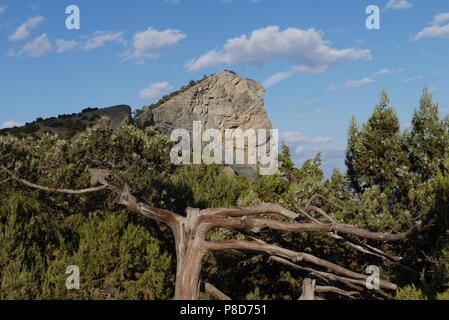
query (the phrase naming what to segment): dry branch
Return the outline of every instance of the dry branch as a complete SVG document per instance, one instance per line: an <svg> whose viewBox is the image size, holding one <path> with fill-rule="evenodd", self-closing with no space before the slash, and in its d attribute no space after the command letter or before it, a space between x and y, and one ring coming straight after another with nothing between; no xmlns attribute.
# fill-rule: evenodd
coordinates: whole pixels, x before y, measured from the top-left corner
<svg viewBox="0 0 449 320"><path fill-rule="evenodd" d="M329 292L334 293L352 298L353 298L354 295L359 295L360 293L356 291L347 291L340 289L336 287L330 286L316 286L315 288L315 292Z"/></svg>
<svg viewBox="0 0 449 320"><path fill-rule="evenodd" d="M175 299L198 299L199 279L203 256L210 251L235 250L268 254L272 260L304 271L327 282L337 281L357 291L347 291L331 286L317 287L319 292L332 292L348 296L352 296L364 289L368 275L355 272L333 263L304 252L298 252L263 242L252 235L266 229L293 232L317 232L326 234L363 253L397 261L396 257L390 257L381 250L347 237L351 236L385 242L406 240L421 230L434 213L430 212L409 231L395 234L372 232L335 221L326 211L312 204L316 199L320 199L340 210L344 209L320 194L314 195L308 202L305 208L296 205L297 213L275 204L267 203L237 208L198 209L186 208L186 217L167 210L156 208L138 201L131 193L129 186L125 183L121 188L107 184L96 187L78 190L51 188L39 185L20 178L0 164L0 168L8 174L8 178L34 189L47 192L78 195L109 190L118 196L117 204L125 206L128 210L139 214L147 218L166 223L172 231L175 239L177 264ZM221 227L251 235L253 241L205 241L208 231ZM211 284L205 284L204 291L216 298L230 299ZM264 218L263 214L277 214L292 221L287 223L279 220ZM380 288L396 290L397 285L380 279ZM326 224L313 217L309 212L315 212L326 219ZM381 295L389 296L380 289L376 291ZM309 222L302 222L303 216L307 218ZM331 269L333 273L322 271Z"/></svg>
<svg viewBox="0 0 449 320"><path fill-rule="evenodd" d="M328 261L317 257L307 253L293 251L274 245L252 241L236 240L232 240L228 241L209 241L205 242L205 247L210 251L214 251L234 249L246 250L256 252L264 252L276 256L289 259L293 262L307 262L333 271L341 275L354 279L366 281L368 275L363 274L352 271ZM397 286L394 284L384 280L380 280L380 286L392 290L397 290Z"/></svg>
<svg viewBox="0 0 449 320"><path fill-rule="evenodd" d="M202 286L201 291L202 291L214 298L218 300L231 300L231 298L229 297L214 286L212 284L208 283L202 283Z"/></svg>

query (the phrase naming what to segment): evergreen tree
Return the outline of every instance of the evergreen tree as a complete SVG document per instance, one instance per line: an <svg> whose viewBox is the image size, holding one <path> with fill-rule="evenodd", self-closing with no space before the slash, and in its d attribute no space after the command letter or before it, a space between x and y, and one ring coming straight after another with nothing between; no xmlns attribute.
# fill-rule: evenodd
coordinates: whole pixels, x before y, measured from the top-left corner
<svg viewBox="0 0 449 320"><path fill-rule="evenodd" d="M358 142L359 128L355 116L351 116L350 125L348 131L348 145L346 151L346 156L345 163L347 167L347 175L351 183L351 187L358 193L360 194L362 190L360 185L358 181L357 172L355 165L357 161L355 160L358 155L358 145L357 147Z"/></svg>
<svg viewBox="0 0 449 320"><path fill-rule="evenodd" d="M372 115L359 131L354 118L351 122L346 160L348 168L348 175L355 190L361 192L373 186L377 186L383 191L397 193L399 188L398 182L398 178L404 170L407 171L407 154L403 147L403 140L400 130L400 124L396 112L392 107L388 107L390 101L385 90L383 88L380 94L380 103L375 108Z"/></svg>
<svg viewBox="0 0 449 320"><path fill-rule="evenodd" d="M439 119L438 104L432 101L432 95L426 86L421 97L419 110L415 109L412 121L412 128L408 139L408 143L410 150L410 161L412 164L412 170L418 174L424 180L426 180L436 173L444 158L448 151L449 143L446 124Z"/></svg>

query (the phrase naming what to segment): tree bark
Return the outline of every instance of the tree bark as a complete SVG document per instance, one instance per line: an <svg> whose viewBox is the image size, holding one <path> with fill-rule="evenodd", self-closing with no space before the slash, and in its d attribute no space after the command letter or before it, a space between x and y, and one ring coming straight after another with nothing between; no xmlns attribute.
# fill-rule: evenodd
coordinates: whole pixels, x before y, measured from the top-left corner
<svg viewBox="0 0 449 320"><path fill-rule="evenodd" d="M204 292L214 298L220 300L231 300L231 298L216 288L216 287L209 283L204 283Z"/></svg>
<svg viewBox="0 0 449 320"><path fill-rule="evenodd" d="M0 181L2 185L11 179L31 188L46 192L78 195L103 191L111 191L119 196L117 204L125 206L128 210L139 214L147 218L167 224L173 233L175 239L177 264L175 294L175 300L198 300L201 268L204 255L210 251L236 250L263 253L267 254L275 261L306 271L312 275L328 281L338 281L355 290L362 291L367 275L355 272L333 263L303 252L297 252L271 244L266 243L250 235L254 241L239 240L221 241L206 241L206 234L214 228L226 228L237 232L257 234L265 228L289 232L319 232L328 234L337 239L346 239L340 235L348 235L385 242L406 240L422 230L432 217L435 211L431 210L408 231L396 234L371 232L357 227L336 222L322 209L311 205L314 199L322 198L335 207L342 208L320 195L313 196L304 209L296 205L299 214L275 204L262 204L237 208L197 209L187 208L185 216L140 202L132 195L127 184L119 188L108 184L96 187L79 190L52 188L39 185L20 178L13 172L0 164L0 169L8 174L9 178ZM320 299L315 295L315 280L305 278L302 299ZM383 252L370 246L362 247L358 244L351 243L354 249L377 256ZM274 213L293 221L289 223L275 219L255 218L264 214ZM319 289L352 296L355 292L348 292L322 285ZM380 280L380 286L385 289L396 290L398 286L385 280ZM310 215L310 211L315 211L325 218L328 223L324 223ZM379 294L389 297L383 290L378 290ZM300 222L305 217L312 222Z"/></svg>
<svg viewBox="0 0 449 320"><path fill-rule="evenodd" d="M299 300L315 300L315 292L316 280L311 278L312 277L305 277L303 281L303 289L301 297L300 296Z"/></svg>
<svg viewBox="0 0 449 320"><path fill-rule="evenodd" d="M199 295L199 281L202 265L202 260L207 251L204 247L204 240L208 230L199 222L200 218L200 211L196 209L187 209L187 217L179 219L174 233L176 246L177 266L175 290L175 300L197 300Z"/></svg>

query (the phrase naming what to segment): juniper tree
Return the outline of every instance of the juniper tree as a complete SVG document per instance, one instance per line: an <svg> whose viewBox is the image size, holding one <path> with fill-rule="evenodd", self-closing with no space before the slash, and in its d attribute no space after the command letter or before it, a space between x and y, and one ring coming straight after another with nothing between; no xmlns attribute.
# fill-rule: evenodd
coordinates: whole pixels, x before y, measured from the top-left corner
<svg viewBox="0 0 449 320"><path fill-rule="evenodd" d="M353 118L348 134L348 144L346 158L346 163L348 167L348 174L356 191L362 192L373 186L378 186L382 192L388 192L398 195L401 191L399 180L402 173L408 170L408 165L407 152L404 146L404 142L400 130L400 123L396 112L392 107L388 107L390 100L385 90L381 90L379 104L375 106L373 113L359 131Z"/></svg>
<svg viewBox="0 0 449 320"><path fill-rule="evenodd" d="M281 205L277 203L262 203L230 208L182 208L182 201L176 201L181 191L170 182L174 169L168 157L171 145L168 138L160 135L150 128L142 131L124 122L117 132L97 126L82 133L74 143L47 134L40 140L0 137L0 183L3 191L29 192L35 194L53 211L63 215L89 215L100 210L105 214L110 210L123 210L128 214L133 213L147 221L148 230L164 239L162 246L172 246L176 257L175 299L198 299L203 261L207 253L236 251L242 254L258 253L270 261L304 273L308 277L319 278L324 285L313 285L314 281L303 281L303 294L313 296L313 291L334 293L348 297L354 297L365 292L364 286L368 277L362 265L346 261L334 254L343 245L352 251L378 259L388 259L397 263L401 260L363 241L382 242L405 241L419 233L433 215L432 210L409 229L393 233L385 229L378 232L365 230L344 222L345 208L327 197L317 193L302 201ZM114 219L104 218L104 223L86 221L86 231L79 232L80 240L70 254L54 255L62 260L52 266L60 271L62 265L73 258L90 271L93 277L104 276L114 298L149 281L159 281L169 262L166 255L157 263L152 263L142 255L161 254L142 243L132 241L133 237L154 241L142 229L120 224L117 228L107 226L114 223ZM304 238L314 234L318 234L335 242L312 249L291 242L290 234L298 234ZM305 181L301 183L306 194L312 191L309 179L322 179L318 157L303 168ZM389 297L385 290L397 290L397 284L382 279L377 294ZM93 265L85 249L93 255L104 254L106 260L100 269ZM228 229L232 239L215 239L209 235L217 229ZM141 293L167 295L166 285L156 285L153 292L144 288ZM226 297L212 285L206 284L203 289L216 297ZM124 291L114 291L123 278L132 275ZM89 173L93 168L106 173L97 178L94 186ZM137 266L128 251L139 252L141 261ZM123 261L122 270L114 270L115 261ZM315 249L325 253L326 259L314 254ZM105 230L100 238L93 235L100 230ZM151 272L145 272L144 264L151 268ZM272 241L274 235L279 234L278 241ZM111 278L102 273L116 273ZM353 272L344 263L358 270ZM340 283L336 287L330 283ZM97 247L102 251L95 253Z"/></svg>
<svg viewBox="0 0 449 320"><path fill-rule="evenodd" d="M357 150L359 149L358 145L359 127L356 120L355 116L352 116L349 127L348 132L348 145L347 145L345 162L347 169L347 175L351 183L351 187L359 194L361 193L362 189L359 182L356 164L358 161L355 159L361 154Z"/></svg>
<svg viewBox="0 0 449 320"><path fill-rule="evenodd" d="M448 151L449 143L446 123L439 118L438 103L432 102L432 94L426 86L421 96L419 110L415 109L411 125L411 131L408 137L408 145L410 149L410 160L412 170L418 174L422 180L427 180L437 172Z"/></svg>

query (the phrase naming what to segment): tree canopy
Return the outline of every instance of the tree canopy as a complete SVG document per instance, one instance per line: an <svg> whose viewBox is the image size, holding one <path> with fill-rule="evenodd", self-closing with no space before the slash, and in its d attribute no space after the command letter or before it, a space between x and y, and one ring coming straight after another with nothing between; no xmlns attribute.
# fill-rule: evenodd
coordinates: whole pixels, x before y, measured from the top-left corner
<svg viewBox="0 0 449 320"><path fill-rule="evenodd" d="M349 127L346 157L347 173L336 171L329 180L323 177L320 154L297 168L294 164L288 147L284 144L279 158L280 174L261 177L253 182L230 173L218 165L172 165L169 155L173 142L151 127L141 130L126 121L115 132L108 127L108 118L85 130L73 141L48 133L40 137L0 136L0 277L0 299L170 299L177 295L175 285L180 262L175 229L170 221L171 213L176 213L184 223L196 214L210 215L216 226L206 232L207 253L202 257L201 280L210 286L199 298L210 299L213 285L223 294L236 299L297 299L302 296L307 279L314 277L316 295L326 299L384 299L449 299L449 246L448 239L449 157L448 120L439 118L438 105L433 102L430 91L426 87L411 120L411 128L401 132L398 117L384 89L370 118L361 127L353 116ZM383 286L380 291L364 289L357 275L346 271L364 274L368 265L379 266ZM81 289L68 291L65 286L67 265L77 265L81 272ZM254 210L238 221L235 212L242 212L243 208ZM304 261L298 263L293 253L301 252ZM342 283L338 288L329 289L329 281ZM315 269L312 256L322 259ZM378 234L395 241L379 241ZM332 267L347 275L330 273Z"/></svg>

